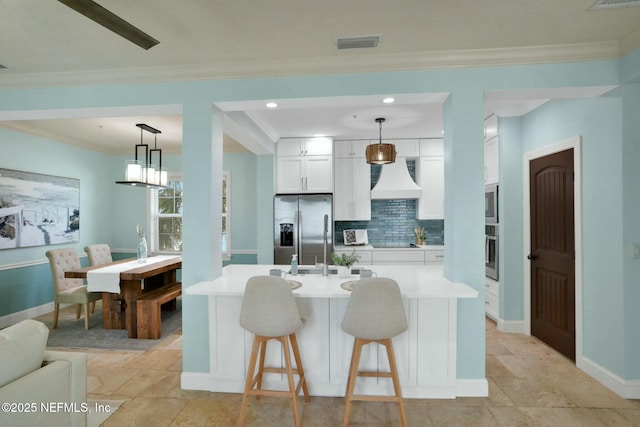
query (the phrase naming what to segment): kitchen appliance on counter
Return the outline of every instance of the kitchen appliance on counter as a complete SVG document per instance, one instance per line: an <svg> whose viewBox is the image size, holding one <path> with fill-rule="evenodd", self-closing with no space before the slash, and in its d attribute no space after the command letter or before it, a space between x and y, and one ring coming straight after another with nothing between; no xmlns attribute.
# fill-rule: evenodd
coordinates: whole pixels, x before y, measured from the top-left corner
<svg viewBox="0 0 640 427"><path fill-rule="evenodd" d="M293 255L297 253L299 265L314 265L321 262L325 259L324 248L324 231L325 215L327 215L328 226L326 252L326 259L330 261L330 255L333 250L333 244L332 231L333 227L332 214L333 210L331 194L280 195L274 196L274 264L290 264Z"/></svg>
<svg viewBox="0 0 640 427"><path fill-rule="evenodd" d="M498 224L492 225L485 225L485 258L486 276L497 281L499 277L498 267L499 267L498 257L499 243L499 239Z"/></svg>

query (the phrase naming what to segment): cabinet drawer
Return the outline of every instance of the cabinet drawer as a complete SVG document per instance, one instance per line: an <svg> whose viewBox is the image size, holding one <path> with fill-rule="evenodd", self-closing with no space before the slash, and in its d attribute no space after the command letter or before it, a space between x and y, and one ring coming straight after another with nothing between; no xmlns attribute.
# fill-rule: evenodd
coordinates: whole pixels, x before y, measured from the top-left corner
<svg viewBox="0 0 640 427"><path fill-rule="evenodd" d="M485 283L486 291L491 293L497 296L499 295L499 283L489 278L485 278Z"/></svg>
<svg viewBox="0 0 640 427"><path fill-rule="evenodd" d="M494 317L498 317L499 307L499 301L497 296L490 293L486 293L485 304L485 309L487 313Z"/></svg>
<svg viewBox="0 0 640 427"><path fill-rule="evenodd" d="M376 264L380 263L399 264L424 264L425 256L423 250L407 251L402 250L400 251L377 251L373 252L373 263Z"/></svg>
<svg viewBox="0 0 640 427"><path fill-rule="evenodd" d="M444 262L444 252L442 251L426 251L425 254L425 262L428 263L440 263Z"/></svg>

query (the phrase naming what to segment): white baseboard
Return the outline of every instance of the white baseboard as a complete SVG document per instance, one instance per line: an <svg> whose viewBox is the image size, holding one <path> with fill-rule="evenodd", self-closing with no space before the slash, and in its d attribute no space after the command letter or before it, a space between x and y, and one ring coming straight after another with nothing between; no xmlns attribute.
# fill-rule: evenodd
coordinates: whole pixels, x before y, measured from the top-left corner
<svg viewBox="0 0 640 427"><path fill-rule="evenodd" d="M523 320L510 320L498 319L497 324L497 329L502 332L509 333L525 333L525 326Z"/></svg>
<svg viewBox="0 0 640 427"><path fill-rule="evenodd" d="M13 313L0 317L0 329L4 328L19 322L23 320L30 319L45 314L52 312L54 309L54 304L55 303L51 302L46 304L35 307L30 308L22 311Z"/></svg>
<svg viewBox="0 0 640 427"><path fill-rule="evenodd" d="M181 375L181 388L185 390L199 390L210 391L213 380L212 376L208 373L194 372L185 372L183 371Z"/></svg>
<svg viewBox="0 0 640 427"><path fill-rule="evenodd" d="M489 393L488 386L488 382L486 378L482 379L456 379L456 397L488 397Z"/></svg>
<svg viewBox="0 0 640 427"><path fill-rule="evenodd" d="M431 387L420 387L420 390L414 391L414 387L408 387L403 391L403 395L409 399L418 395L424 395L425 389L429 389L429 395L435 398L476 397L488 397L488 381L485 379L479 379L469 380L463 379L456 381L455 390L450 386L444 388L435 386ZM189 372L183 372L181 375L181 388L185 390L198 390L242 393L243 387L243 382L239 380L231 380L227 381L215 380L209 373ZM345 384L329 386L316 384L315 388L310 385L310 390L311 394L321 396L341 396L345 389Z"/></svg>
<svg viewBox="0 0 640 427"><path fill-rule="evenodd" d="M620 396L626 399L640 399L640 380L626 380L622 378L586 357L582 357L582 359L577 361L577 366L582 370L599 382Z"/></svg>

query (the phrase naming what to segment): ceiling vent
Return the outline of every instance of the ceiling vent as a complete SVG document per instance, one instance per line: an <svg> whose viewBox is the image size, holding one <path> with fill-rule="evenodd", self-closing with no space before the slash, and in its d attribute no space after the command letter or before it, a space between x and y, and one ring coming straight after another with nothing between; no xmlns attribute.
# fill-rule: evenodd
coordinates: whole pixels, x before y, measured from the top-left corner
<svg viewBox="0 0 640 427"><path fill-rule="evenodd" d="M369 36L347 37L340 37L336 39L336 45L338 50L347 49L370 48L377 47L382 39L382 35L371 35Z"/></svg>
<svg viewBox="0 0 640 427"><path fill-rule="evenodd" d="M599 0L594 4L592 5L590 9L596 10L614 8L629 7L640 6L640 0Z"/></svg>

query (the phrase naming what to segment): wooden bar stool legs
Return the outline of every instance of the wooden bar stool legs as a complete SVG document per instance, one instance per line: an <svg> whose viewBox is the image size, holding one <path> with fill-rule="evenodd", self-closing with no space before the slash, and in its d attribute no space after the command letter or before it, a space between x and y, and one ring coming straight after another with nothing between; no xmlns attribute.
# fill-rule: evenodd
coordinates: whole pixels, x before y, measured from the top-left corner
<svg viewBox="0 0 640 427"><path fill-rule="evenodd" d="M350 366L349 374L345 396L345 411L343 421L343 427L347 427L349 424L350 412L353 400L354 401L396 402L399 406L399 411L401 423L403 427L407 426L406 418L396 364L395 356L391 338L379 340L371 340L359 338L355 338L353 351ZM359 364L363 346L371 343L378 343L384 346L386 349L390 368L390 372L380 372L358 371ZM354 392L357 376L368 377L379 377L392 379L395 394L392 396L368 395L355 395Z"/></svg>
<svg viewBox="0 0 640 427"><path fill-rule="evenodd" d="M394 402L398 404L401 423L403 427L407 426L406 418L392 342L392 338L402 333L408 329L407 321L399 286L395 281L385 278L369 278L360 280L354 284L341 326L342 330L354 337L354 344L345 395L345 411L343 421L343 427L348 427L352 401ZM371 343L377 343L385 347L390 368L390 372L371 372L358 370L363 346ZM357 376L389 378L393 381L394 395L354 395Z"/></svg>
<svg viewBox="0 0 640 427"><path fill-rule="evenodd" d="M257 397L264 396L290 397L292 401L292 406L294 421L296 427L300 426L300 415L298 409L298 396L302 388L305 401L309 401L307 386L296 337L295 333L287 336L274 337L254 336L240 414L238 422L238 426L243 427L246 415L249 396L253 395ZM285 368L264 367L267 342L272 339L275 339L281 343L285 361ZM263 377L264 373L285 373L287 376L289 391L271 390L262 389ZM293 367L291 359L291 352L293 352L295 363L295 368ZM298 375L299 379L296 386L293 375ZM257 374L254 376L256 369L256 363L259 357L259 363L257 367Z"/></svg>

